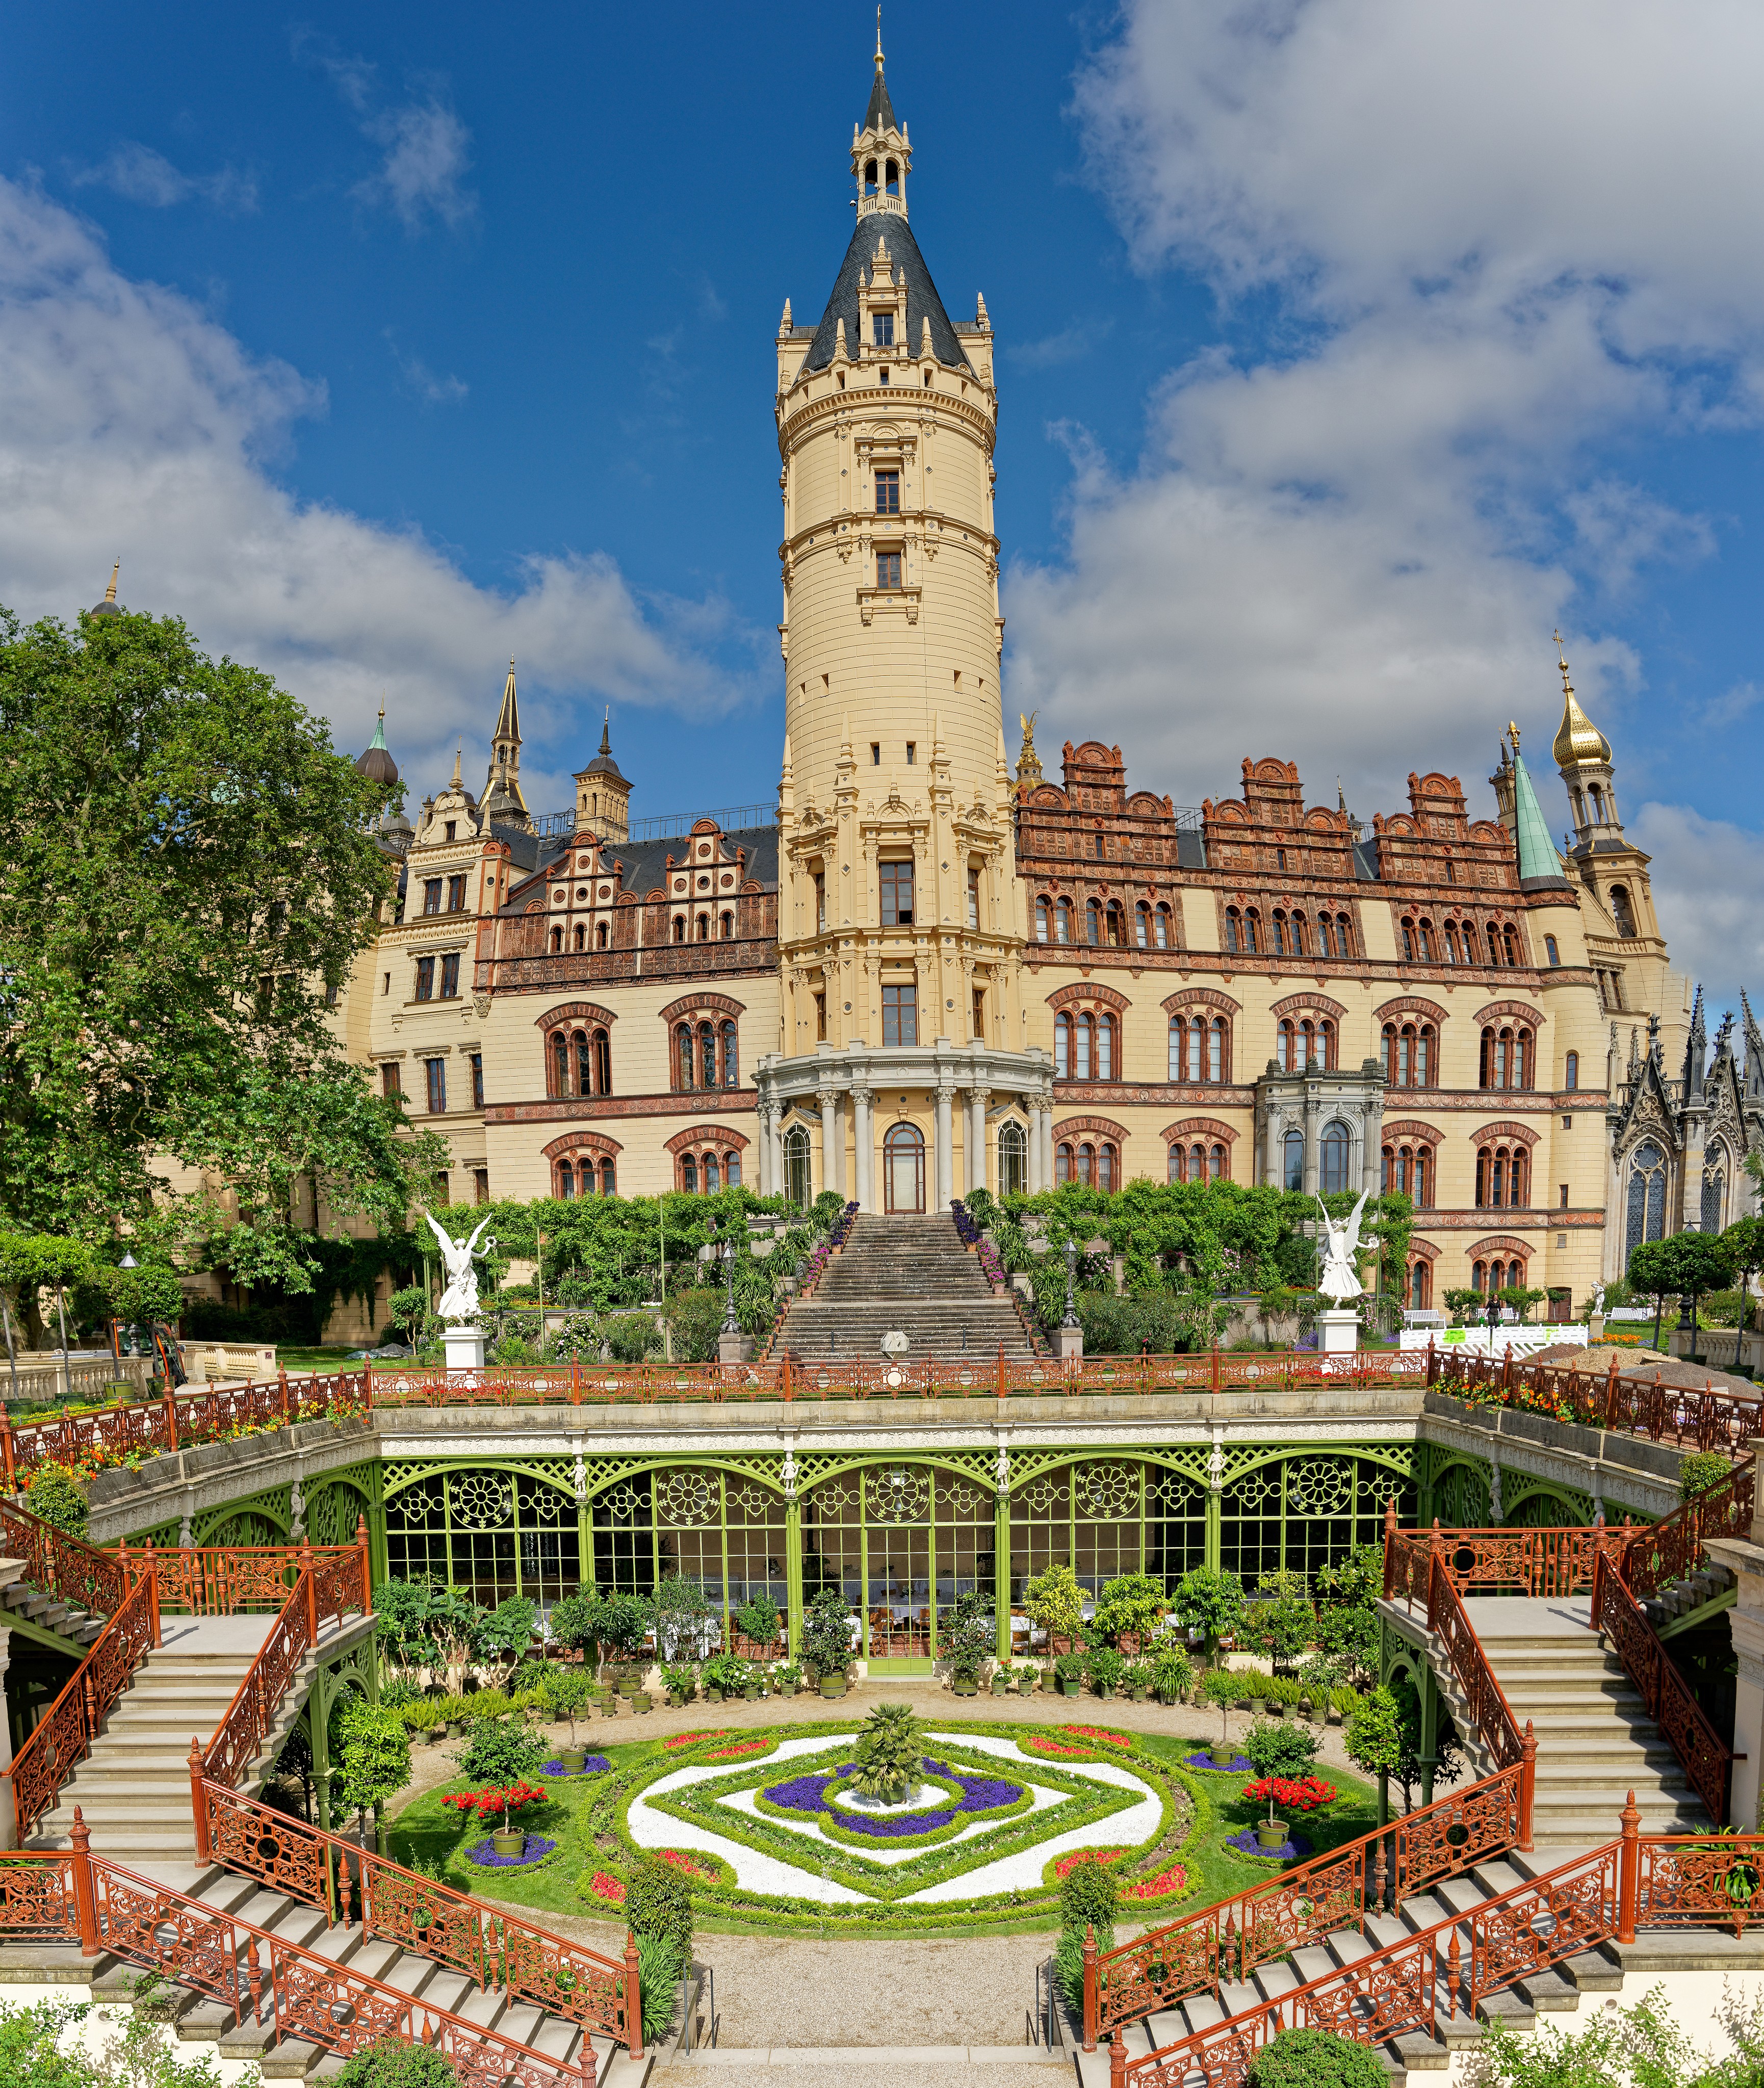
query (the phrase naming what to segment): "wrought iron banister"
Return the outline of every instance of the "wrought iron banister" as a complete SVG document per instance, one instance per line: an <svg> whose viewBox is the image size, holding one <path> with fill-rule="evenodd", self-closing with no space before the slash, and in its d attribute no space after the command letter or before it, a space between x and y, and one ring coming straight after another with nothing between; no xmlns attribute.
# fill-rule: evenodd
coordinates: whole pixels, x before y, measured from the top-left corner
<svg viewBox="0 0 1764 2088"><path fill-rule="evenodd" d="M597 2066L585 2029L573 2064L417 1997L91 1854L88 1832L76 1810L71 1851L0 1855L0 1936L50 1938L75 1944L87 1959L109 1953L213 1997L233 2013L238 2024L264 2023L280 2043L304 2040L343 2058L387 2038L437 2047L453 2061L462 2088L594 2088ZM627 1978L636 1990L636 1949L627 1943Z"/></svg>
<svg viewBox="0 0 1764 2088"><path fill-rule="evenodd" d="M1725 1822L1733 1753L1715 1729L1633 1593L1611 1559L1600 1555L1592 1598L1592 1627L1605 1635L1642 1697L1646 1711L1671 1745L1693 1789L1716 1826Z"/></svg>
<svg viewBox="0 0 1764 2088"><path fill-rule="evenodd" d="M1704 1561L1708 1538L1745 1538L1749 1536L1754 1504L1756 1461L1751 1455L1736 1465L1725 1479L1699 1495L1657 1523L1627 1530L1621 1558L1622 1578L1638 1598L1655 1594L1695 1570Z"/></svg>
<svg viewBox="0 0 1764 2088"><path fill-rule="evenodd" d="M1514 1846L1520 1832L1520 1769L1516 1765L1284 1872L1087 1961L1085 1968L1085 2050L1121 2024L1141 2019L1226 1978L1247 1980L1256 1967L1358 1922L1388 1903L1398 1910L1410 1895Z"/></svg>
<svg viewBox="0 0 1764 2088"><path fill-rule="evenodd" d="M156 1581L150 1577L136 1583L53 1704L15 1756L10 1773L17 1840L21 1843L54 1805L58 1791L73 1769L89 1754L92 1741L127 1688L142 1657L161 1641Z"/></svg>
<svg viewBox="0 0 1764 2088"><path fill-rule="evenodd" d="M379 1937L449 1966L486 1988L496 1985L514 2002L526 2002L628 2043L634 2035L640 2056L640 2013L623 1963L552 1934L504 1904L492 1905L409 1870L361 1846L279 1812L204 1777L198 1747L191 1759L198 1867L213 1862L324 1912L331 1922L354 1920L366 1937Z"/></svg>
<svg viewBox="0 0 1764 2088"><path fill-rule="evenodd" d="M0 1501L0 1555L24 1561L24 1580L36 1589L97 1615L109 1617L122 1605L131 1585L125 1568L119 1559L49 1523L11 1502Z"/></svg>

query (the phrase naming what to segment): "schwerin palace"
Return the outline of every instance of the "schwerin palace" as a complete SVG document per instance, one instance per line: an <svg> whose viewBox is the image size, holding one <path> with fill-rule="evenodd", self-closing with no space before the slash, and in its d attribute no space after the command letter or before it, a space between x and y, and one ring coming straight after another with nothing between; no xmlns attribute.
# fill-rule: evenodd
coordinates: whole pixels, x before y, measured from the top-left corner
<svg viewBox="0 0 1764 2088"><path fill-rule="evenodd" d="M802 1200L830 1187L876 1212L939 1209L966 1189L1225 1178L1317 1190L1403 1188L1417 1203L1406 1299L1425 1307L1449 1287L1526 1281L1580 1304L1641 1239L1739 1214L1745 1150L1764 1141L1764 1045L1750 1017L1706 1040L1699 999L1670 965L1642 853L1625 836L1608 742L1582 712L1562 662L1563 717L1551 752L1565 787L1573 840L1555 848L1515 730L1501 743L1494 819L1472 818L1458 777L1411 773L1406 807L1361 822L1342 805L1309 804L1295 765L1246 758L1236 794L1188 807L1130 785L1120 747L1068 743L1055 784L1026 734L1013 770L1001 727L995 338L983 298L970 321L950 320L908 222L909 134L896 120L879 61L864 124L853 135L857 224L819 323L798 326L786 301L776 342L786 725L777 811L632 821L632 790L604 734L567 812L534 818L521 794L516 680L509 671L481 796L452 781L383 836L401 861L400 898L340 1012L349 1050L448 1141L456 1200L711 1188L737 1180ZM362 765L396 779L382 730Z"/></svg>

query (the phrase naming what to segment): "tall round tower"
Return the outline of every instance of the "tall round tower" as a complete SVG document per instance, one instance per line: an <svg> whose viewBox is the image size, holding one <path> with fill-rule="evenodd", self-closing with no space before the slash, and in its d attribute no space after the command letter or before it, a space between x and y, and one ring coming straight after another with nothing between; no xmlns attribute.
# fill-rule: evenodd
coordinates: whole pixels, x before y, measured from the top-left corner
<svg viewBox="0 0 1764 2088"><path fill-rule="evenodd" d="M1025 1186L1041 1171L1035 1101L1045 1084L1043 1054L1026 1052L1019 967L1025 931L1013 849L1012 792L1002 730L993 455L997 421L992 334L982 298L971 323L951 323L907 220L910 138L893 111L879 41L869 103L850 148L857 224L818 325L795 327L787 301L777 340L786 734L780 794L781 1052L761 1068L762 1141L777 1188L799 1191L807 1140L816 1193L831 1187L877 1210L940 1208L961 1185Z"/></svg>

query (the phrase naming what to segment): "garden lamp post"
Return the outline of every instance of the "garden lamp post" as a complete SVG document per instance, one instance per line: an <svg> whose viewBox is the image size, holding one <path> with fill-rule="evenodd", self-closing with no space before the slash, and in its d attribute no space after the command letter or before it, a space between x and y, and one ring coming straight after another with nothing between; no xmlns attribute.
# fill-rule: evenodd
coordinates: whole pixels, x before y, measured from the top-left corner
<svg viewBox="0 0 1764 2088"><path fill-rule="evenodd" d="M113 1360L120 1363L123 1352L123 1338L118 1321L112 1320ZM139 1265L131 1252L126 1251L118 1266L123 1269L133 1269ZM139 1353L139 1329L131 1321L129 1332L135 1338Z"/></svg>
<svg viewBox="0 0 1764 2088"><path fill-rule="evenodd" d="M1077 1256L1076 1242L1068 1238L1064 1249L1066 1268L1066 1294L1064 1314L1061 1324L1064 1328L1075 1328L1081 1325L1075 1308L1075 1274Z"/></svg>

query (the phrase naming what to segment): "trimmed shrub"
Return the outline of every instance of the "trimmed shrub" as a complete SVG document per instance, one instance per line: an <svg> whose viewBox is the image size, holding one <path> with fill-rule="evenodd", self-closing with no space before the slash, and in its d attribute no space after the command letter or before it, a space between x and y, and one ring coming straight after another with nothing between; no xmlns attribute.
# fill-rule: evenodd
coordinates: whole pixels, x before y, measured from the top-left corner
<svg viewBox="0 0 1764 2088"><path fill-rule="evenodd" d="M430 2046L387 2037L351 2056L336 2077L336 2088L454 2088L459 2077L452 2060Z"/></svg>
<svg viewBox="0 0 1764 2088"><path fill-rule="evenodd" d="M1679 1493L1681 1504L1686 1504L1726 1480L1733 1469L1729 1458L1715 1452L1700 1452L1685 1457L1679 1471Z"/></svg>
<svg viewBox="0 0 1764 2088"><path fill-rule="evenodd" d="M32 1477L26 1487L25 1500L28 1512L58 1529L77 1537L88 1527L88 1511L86 1496L66 1467L52 1464L42 1466Z"/></svg>
<svg viewBox="0 0 1764 2088"><path fill-rule="evenodd" d="M1389 2077L1372 2048L1321 2029L1294 2029L1279 2032L1257 2057L1248 2077L1249 2088L1384 2088Z"/></svg>
<svg viewBox="0 0 1764 2088"><path fill-rule="evenodd" d="M1317 1735L1302 1725L1285 1721L1254 1722L1240 1745L1259 1776L1298 1779L1308 1774L1322 1744Z"/></svg>
<svg viewBox="0 0 1764 2088"><path fill-rule="evenodd" d="M1076 1932L1081 1941L1086 1925L1094 1926L1099 1933L1106 1927L1111 1930L1118 1910L1119 1889L1115 1875L1092 1857L1075 1863L1060 1884L1061 1927Z"/></svg>
<svg viewBox="0 0 1764 2088"><path fill-rule="evenodd" d="M644 1858L628 1881L625 1916L640 1942L646 1937L662 1937L673 1949L678 1960L683 1961L691 1948L694 1925L690 1879L680 1868L653 1855Z"/></svg>

